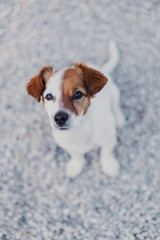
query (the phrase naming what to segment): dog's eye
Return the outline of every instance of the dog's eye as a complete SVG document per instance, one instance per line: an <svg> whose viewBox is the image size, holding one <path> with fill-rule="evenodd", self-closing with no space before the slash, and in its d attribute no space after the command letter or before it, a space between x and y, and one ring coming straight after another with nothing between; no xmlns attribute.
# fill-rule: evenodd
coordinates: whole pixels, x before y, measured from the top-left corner
<svg viewBox="0 0 160 240"><path fill-rule="evenodd" d="M75 92L72 98L73 100L77 100L81 99L84 95L82 92L78 91L76 92Z"/></svg>
<svg viewBox="0 0 160 240"><path fill-rule="evenodd" d="M45 97L45 99L49 101L52 100L53 100L53 98L52 94L47 94Z"/></svg>

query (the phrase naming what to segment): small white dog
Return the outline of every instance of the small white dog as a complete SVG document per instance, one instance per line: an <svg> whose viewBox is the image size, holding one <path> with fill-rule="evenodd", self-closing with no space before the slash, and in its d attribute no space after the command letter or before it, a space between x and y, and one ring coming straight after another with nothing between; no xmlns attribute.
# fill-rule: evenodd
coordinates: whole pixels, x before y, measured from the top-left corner
<svg viewBox="0 0 160 240"><path fill-rule="evenodd" d="M112 153L116 143L116 127L121 127L124 123L124 118L119 105L119 91L117 87L113 82L109 76L118 62L119 58L118 52L115 44L111 41L110 46L110 51L111 57L108 63L106 64L97 71L95 66L91 68L82 63L75 63L73 68L66 68L59 71L53 71L52 66L47 66L42 69L39 74L32 78L26 86L28 93L39 101L42 97L45 109L48 114L56 143L67 151L71 156L71 158L67 164L66 175L71 178L76 177L82 170L85 162L84 157L85 153L97 147L101 147L100 161L103 172L111 176L116 176L118 173L119 165Z"/></svg>

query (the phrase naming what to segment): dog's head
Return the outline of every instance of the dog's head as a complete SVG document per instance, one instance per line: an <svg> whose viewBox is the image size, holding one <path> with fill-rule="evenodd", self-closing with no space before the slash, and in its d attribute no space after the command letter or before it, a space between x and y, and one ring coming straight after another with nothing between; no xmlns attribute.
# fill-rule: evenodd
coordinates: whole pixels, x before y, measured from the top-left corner
<svg viewBox="0 0 160 240"><path fill-rule="evenodd" d="M61 130L65 130L70 129L77 125L81 118L86 114L89 107L91 98L102 89L108 80L103 74L96 70L89 67L82 63L75 63L73 68L64 69L59 71L53 71L53 68L51 66L47 66L42 69L39 74L32 78L27 85L26 89L30 95L37 99L38 103L42 99L46 110L49 116L52 128Z"/></svg>

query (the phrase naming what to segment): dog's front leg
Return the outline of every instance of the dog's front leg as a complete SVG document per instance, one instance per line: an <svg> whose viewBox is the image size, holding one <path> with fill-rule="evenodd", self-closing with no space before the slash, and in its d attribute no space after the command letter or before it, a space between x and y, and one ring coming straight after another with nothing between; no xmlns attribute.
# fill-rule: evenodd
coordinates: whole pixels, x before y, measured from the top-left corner
<svg viewBox="0 0 160 240"><path fill-rule="evenodd" d="M113 150L115 146L116 142L116 138L115 137L111 137L109 142L108 143L108 144L102 146L101 149L100 161L102 169L102 171L106 174L110 176L112 176L114 177L118 175L119 171L119 165L113 154Z"/></svg>
<svg viewBox="0 0 160 240"><path fill-rule="evenodd" d="M82 171L85 161L84 155L76 152L72 152L71 154L70 152L71 158L68 162L66 168L66 176L70 178L74 178Z"/></svg>

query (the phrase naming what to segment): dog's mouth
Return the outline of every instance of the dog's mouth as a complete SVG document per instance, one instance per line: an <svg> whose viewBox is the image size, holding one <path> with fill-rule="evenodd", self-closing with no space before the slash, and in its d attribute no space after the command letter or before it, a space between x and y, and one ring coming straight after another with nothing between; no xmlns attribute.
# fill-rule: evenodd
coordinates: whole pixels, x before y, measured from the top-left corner
<svg viewBox="0 0 160 240"><path fill-rule="evenodd" d="M55 128L58 130L62 131L69 130L71 128L68 126L61 126L55 125Z"/></svg>
<svg viewBox="0 0 160 240"><path fill-rule="evenodd" d="M58 130L69 130L69 127L59 127Z"/></svg>

